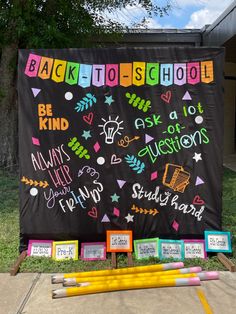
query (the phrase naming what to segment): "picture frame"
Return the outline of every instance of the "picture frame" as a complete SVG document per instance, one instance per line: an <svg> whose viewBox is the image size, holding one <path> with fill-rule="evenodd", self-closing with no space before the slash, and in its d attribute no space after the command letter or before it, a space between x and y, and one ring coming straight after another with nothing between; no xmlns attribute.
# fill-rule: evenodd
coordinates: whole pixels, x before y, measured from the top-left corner
<svg viewBox="0 0 236 314"><path fill-rule="evenodd" d="M182 240L173 240L169 239L167 240L163 239L159 239L159 256L161 260L164 259L172 258L178 260L183 260L184 258L184 241Z"/></svg>
<svg viewBox="0 0 236 314"><path fill-rule="evenodd" d="M31 256L46 257L52 257L53 241L54 240L38 240L30 239L28 243L27 256Z"/></svg>
<svg viewBox="0 0 236 314"><path fill-rule="evenodd" d="M183 239L184 243L184 257L185 259L198 258L207 259L207 254L205 246L205 240L201 239Z"/></svg>
<svg viewBox="0 0 236 314"><path fill-rule="evenodd" d="M204 234L206 249L207 252L214 252L231 253L232 251L231 234L230 232L220 231L215 231L211 230L211 231L206 230L205 229Z"/></svg>
<svg viewBox="0 0 236 314"><path fill-rule="evenodd" d="M57 261L67 260L70 259L74 260L78 260L78 240L72 240L68 241L53 241L53 251L52 258Z"/></svg>
<svg viewBox="0 0 236 314"><path fill-rule="evenodd" d="M87 243L81 243L81 254L80 256L81 260L88 261L102 260L106 260L106 242L89 242Z"/></svg>
<svg viewBox="0 0 236 314"><path fill-rule="evenodd" d="M147 259L150 257L154 257L158 258L159 256L159 251L158 246L159 238L149 238L147 239L142 239L134 240L134 248L135 258L140 260L141 259Z"/></svg>
<svg viewBox="0 0 236 314"><path fill-rule="evenodd" d="M106 234L107 252L132 252L133 250L133 246L132 248L133 241L132 230L108 230L107 229Z"/></svg>

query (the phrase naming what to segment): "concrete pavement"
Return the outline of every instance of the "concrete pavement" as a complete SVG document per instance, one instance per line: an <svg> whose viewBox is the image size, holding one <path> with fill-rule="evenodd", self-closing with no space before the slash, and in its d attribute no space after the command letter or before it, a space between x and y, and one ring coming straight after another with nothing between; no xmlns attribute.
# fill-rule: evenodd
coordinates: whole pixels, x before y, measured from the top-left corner
<svg viewBox="0 0 236 314"><path fill-rule="evenodd" d="M9 274L0 274L1 285L0 290L0 314L56 314L60 313L79 314L152 314L156 313L161 314L171 313L180 314L210 314L209 307L214 314L236 314L236 273L224 272L220 272L220 280L202 282L202 285L198 287L176 287L123 291L97 294L59 299L52 299L51 295L51 291L61 287L61 284L51 285L51 274L20 274L12 278Z"/></svg>

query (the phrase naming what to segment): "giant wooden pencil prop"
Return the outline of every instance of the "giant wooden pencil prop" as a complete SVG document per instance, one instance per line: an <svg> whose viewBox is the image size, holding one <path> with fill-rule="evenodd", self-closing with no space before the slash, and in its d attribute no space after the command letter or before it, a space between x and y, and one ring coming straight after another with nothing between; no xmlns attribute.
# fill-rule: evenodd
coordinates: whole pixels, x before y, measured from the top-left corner
<svg viewBox="0 0 236 314"><path fill-rule="evenodd" d="M81 287L75 287L59 289L52 291L52 298L59 298L66 297L83 295L97 293L113 291L117 291L135 289L153 288L164 287L190 286L200 285L200 280L197 276L192 278L183 278L171 279L173 278L157 279L143 280L137 279L135 280L131 279L123 280L119 281L119 280L109 282L93 284L87 286Z"/></svg>
<svg viewBox="0 0 236 314"><path fill-rule="evenodd" d="M176 263L157 264L155 265L142 266L123 268L119 269L105 270L92 271L88 272L70 273L61 275L53 275L51 279L52 283L62 283L64 278L69 278L80 277L80 278L92 276L102 276L113 275L132 274L137 273L165 271L167 270L183 268L184 266L183 262L178 262Z"/></svg>
<svg viewBox="0 0 236 314"><path fill-rule="evenodd" d="M136 280L136 279L141 281L143 280L147 281L154 280L172 279L183 278L191 278L198 277L197 273L190 273L188 274L180 274L172 275L164 276L166 275L158 276L149 276L145 277L145 276L136 278L136 275L132 275L132 277L128 277L128 278L124 275L125 276L120 276L121 278L114 279L110 279L110 276L106 276L102 277L101 276L97 277L94 277L93 280L80 282L75 285L69 285L69 283L63 283L64 288L65 287L78 286L76 287L82 286L86 286L100 284L105 284L117 282L122 282L128 280Z"/></svg>
<svg viewBox="0 0 236 314"><path fill-rule="evenodd" d="M201 267L189 267L191 268L186 268L171 270L156 272L139 273L131 274L112 275L104 276L100 276L84 277L64 278L63 281L63 285L66 286L74 286L78 285L83 282L93 282L98 281L115 280L119 280L135 278L136 279L140 278L141 279L144 277L154 277L179 275L193 273L197 273L202 271Z"/></svg>

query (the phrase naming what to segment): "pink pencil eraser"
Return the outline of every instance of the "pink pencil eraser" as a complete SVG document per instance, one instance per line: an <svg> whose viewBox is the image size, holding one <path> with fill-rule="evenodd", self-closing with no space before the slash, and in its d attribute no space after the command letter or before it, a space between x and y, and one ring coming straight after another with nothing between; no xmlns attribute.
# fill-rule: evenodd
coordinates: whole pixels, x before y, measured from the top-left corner
<svg viewBox="0 0 236 314"><path fill-rule="evenodd" d="M199 285L200 285L200 279L198 277L192 277L194 278L189 278L188 277L189 285L194 285L192 286Z"/></svg>
<svg viewBox="0 0 236 314"><path fill-rule="evenodd" d="M175 262L177 263L172 263L174 264L174 268L179 269L179 268L183 268L184 267L184 263L182 262Z"/></svg>
<svg viewBox="0 0 236 314"><path fill-rule="evenodd" d="M202 272L197 274L201 281L202 280L215 280L219 279L219 273L215 271L210 271L208 272Z"/></svg>
<svg viewBox="0 0 236 314"><path fill-rule="evenodd" d="M190 267L190 272L193 273L198 273L202 271L202 268L197 266L195 267Z"/></svg>
<svg viewBox="0 0 236 314"><path fill-rule="evenodd" d="M163 264L163 269L166 270L170 270L182 268L184 267L184 263L182 262L177 262L173 263L169 263Z"/></svg>

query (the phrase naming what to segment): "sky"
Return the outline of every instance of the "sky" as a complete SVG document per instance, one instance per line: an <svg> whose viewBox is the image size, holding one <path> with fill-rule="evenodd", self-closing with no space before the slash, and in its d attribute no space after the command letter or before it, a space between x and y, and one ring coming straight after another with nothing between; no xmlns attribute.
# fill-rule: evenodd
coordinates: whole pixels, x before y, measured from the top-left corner
<svg viewBox="0 0 236 314"><path fill-rule="evenodd" d="M168 0L172 3L172 8L168 15L162 17L158 17L148 18L147 28L178 28L182 29L187 28L201 28L205 26L204 25L213 23L219 15L234 1L232 0ZM132 7L129 6L112 14L106 14L106 15L124 23L126 25L132 27L132 23L137 23L143 18L145 14L144 9L138 6ZM164 4L168 1L164 0L153 0L154 3L159 5Z"/></svg>

